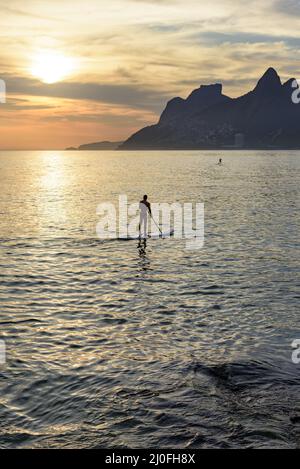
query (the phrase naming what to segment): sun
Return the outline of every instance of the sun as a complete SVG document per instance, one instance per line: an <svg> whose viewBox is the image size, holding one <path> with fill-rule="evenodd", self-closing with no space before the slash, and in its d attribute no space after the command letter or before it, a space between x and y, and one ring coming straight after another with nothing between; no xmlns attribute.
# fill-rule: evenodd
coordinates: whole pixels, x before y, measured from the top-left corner
<svg viewBox="0 0 300 469"><path fill-rule="evenodd" d="M61 53L54 51L41 51L33 57L32 64L30 70L31 74L35 77L48 84L52 84L61 81L70 75L74 70L75 66L74 59L68 57Z"/></svg>

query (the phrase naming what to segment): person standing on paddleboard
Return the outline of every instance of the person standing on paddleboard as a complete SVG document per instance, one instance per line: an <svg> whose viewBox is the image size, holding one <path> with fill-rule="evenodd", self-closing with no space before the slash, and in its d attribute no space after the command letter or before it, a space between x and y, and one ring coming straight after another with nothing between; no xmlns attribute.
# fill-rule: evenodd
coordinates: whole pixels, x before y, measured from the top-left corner
<svg viewBox="0 0 300 469"><path fill-rule="evenodd" d="M142 228L143 230L143 238L147 238L147 233L148 217L148 213L149 213L151 217L152 214L151 209L151 205L148 201L148 196L144 195L142 200L141 200L139 204L140 213L139 234L141 238Z"/></svg>

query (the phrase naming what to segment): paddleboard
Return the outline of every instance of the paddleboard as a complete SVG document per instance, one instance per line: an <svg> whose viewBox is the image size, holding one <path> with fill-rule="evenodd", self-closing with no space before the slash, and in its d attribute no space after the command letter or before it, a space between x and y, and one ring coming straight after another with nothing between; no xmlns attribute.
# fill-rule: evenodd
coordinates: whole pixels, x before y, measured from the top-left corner
<svg viewBox="0 0 300 469"><path fill-rule="evenodd" d="M123 236L125 237L122 236L117 239L122 240L131 240L158 239L163 239L171 237L174 235L174 230L170 230L160 233L146 236L148 237L146 238L145 238L142 236Z"/></svg>

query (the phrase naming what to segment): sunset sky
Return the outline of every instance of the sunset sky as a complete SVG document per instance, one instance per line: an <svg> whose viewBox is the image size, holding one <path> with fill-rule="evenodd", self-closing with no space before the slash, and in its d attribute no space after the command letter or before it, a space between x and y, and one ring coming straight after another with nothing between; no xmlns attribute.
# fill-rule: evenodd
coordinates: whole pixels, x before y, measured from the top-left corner
<svg viewBox="0 0 300 469"><path fill-rule="evenodd" d="M283 80L300 76L300 0L215 0L211 2L196 0L29 0L0 0L1 23L0 78L5 80L7 88L7 104L0 104L0 149L58 149L101 140L121 140L145 125L155 123L167 100L175 96L185 97L201 84L223 82L223 92L234 97L252 88L257 80L269 66L276 67Z"/></svg>

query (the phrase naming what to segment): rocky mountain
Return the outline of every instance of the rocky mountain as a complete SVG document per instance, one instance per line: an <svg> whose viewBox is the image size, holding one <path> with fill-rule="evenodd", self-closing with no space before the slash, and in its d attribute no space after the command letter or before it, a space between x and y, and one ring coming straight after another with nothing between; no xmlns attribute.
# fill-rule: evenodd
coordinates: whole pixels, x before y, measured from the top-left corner
<svg viewBox="0 0 300 469"><path fill-rule="evenodd" d="M292 95L295 90L293 86L294 79L290 79L286 83L282 84L279 76L273 68L269 68L258 82L254 90L238 98L231 98L222 94L222 84L203 86L193 91L187 99L175 98L168 103L157 124L142 129L133 135L121 145L120 149L194 149L243 148L300 148L300 104L295 104L292 100Z"/></svg>

